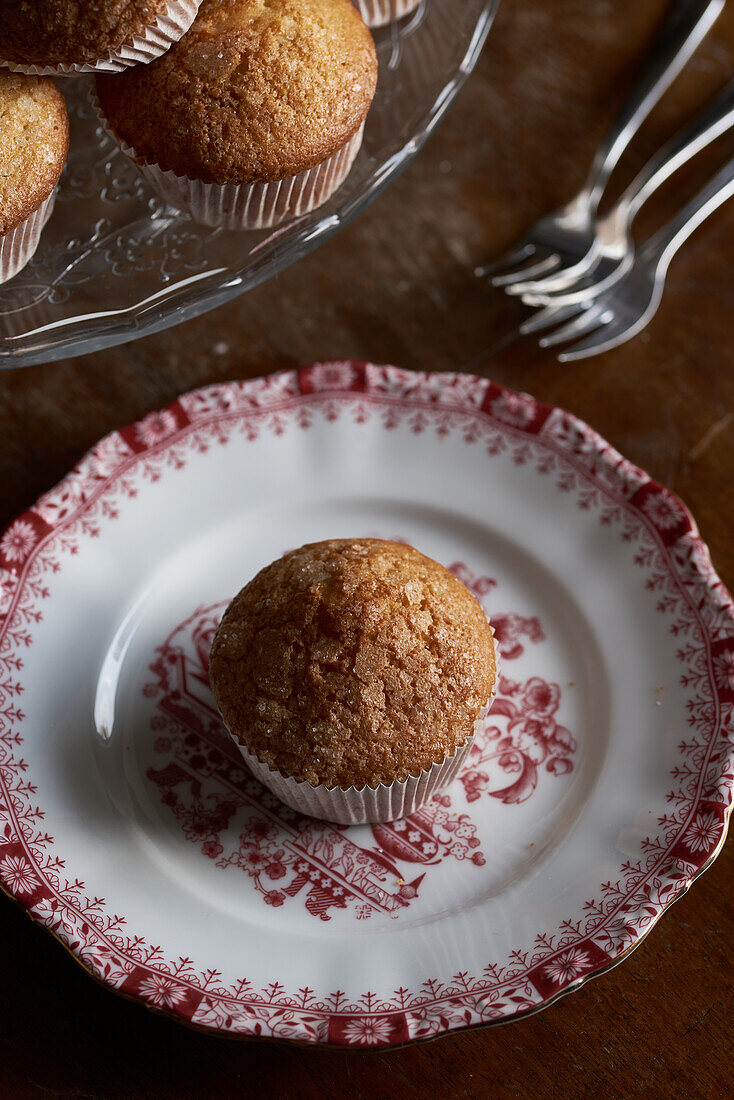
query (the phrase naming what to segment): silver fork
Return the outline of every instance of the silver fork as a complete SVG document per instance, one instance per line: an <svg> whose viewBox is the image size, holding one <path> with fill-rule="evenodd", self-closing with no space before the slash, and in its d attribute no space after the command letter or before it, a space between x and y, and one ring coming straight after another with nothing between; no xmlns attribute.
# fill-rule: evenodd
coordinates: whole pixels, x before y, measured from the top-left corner
<svg viewBox="0 0 734 1100"><path fill-rule="evenodd" d="M536 306L552 305L558 307L587 302L620 280L632 266L635 248L631 229L638 212L658 188L680 167L705 147L734 125L734 79L708 105L700 115L684 128L647 163L613 208L598 222L595 242L587 258L588 266L587 273L576 279L565 289L554 292L521 295L526 304ZM507 288L509 293L520 293L519 286ZM523 333L536 330L543 326L534 326L529 329L523 328Z"/></svg>
<svg viewBox="0 0 734 1100"><path fill-rule="evenodd" d="M599 296L573 320L539 342L545 347L583 337L558 356L561 362L577 360L609 350L625 342L638 333L647 325L659 307L669 266L674 255L697 227L728 199L734 195L734 158L732 158L696 196L668 223L659 230L639 248L630 269L622 280Z"/></svg>
<svg viewBox="0 0 734 1100"><path fill-rule="evenodd" d="M504 286L536 279L564 269L563 278L574 278L581 272L584 259L594 245L596 216L601 198L611 175L621 156L649 113L685 65L704 38L724 7L725 0L676 0L629 99L596 153L587 181L575 199L554 213L541 218L515 247L497 262L477 271L478 275L492 276L493 285ZM512 268L503 274L495 274L505 268Z"/></svg>

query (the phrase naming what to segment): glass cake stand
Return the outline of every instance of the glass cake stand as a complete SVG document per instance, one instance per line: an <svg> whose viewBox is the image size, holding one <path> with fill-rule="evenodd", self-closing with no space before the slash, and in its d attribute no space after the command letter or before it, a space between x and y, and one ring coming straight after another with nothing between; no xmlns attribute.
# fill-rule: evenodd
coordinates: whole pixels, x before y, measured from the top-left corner
<svg viewBox="0 0 734 1100"><path fill-rule="evenodd" d="M347 181L327 204L274 230L240 232L199 226L164 203L143 183L134 166L103 132L91 110L87 77L63 82L71 119L71 149L54 212L32 261L13 279L0 287L0 367L12 368L61 359L130 341L200 314L269 279L325 241L371 202L418 153L470 75L489 31L499 0L424 0L413 16L376 34L380 73L376 98L366 126L364 146Z"/></svg>

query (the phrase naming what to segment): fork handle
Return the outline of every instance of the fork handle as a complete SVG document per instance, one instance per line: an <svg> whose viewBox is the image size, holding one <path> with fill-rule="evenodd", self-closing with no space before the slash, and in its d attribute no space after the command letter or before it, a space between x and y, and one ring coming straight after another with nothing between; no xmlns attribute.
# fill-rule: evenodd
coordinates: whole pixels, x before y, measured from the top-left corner
<svg viewBox="0 0 734 1100"><path fill-rule="evenodd" d="M628 100L595 154L593 164L582 193L592 212L596 211L609 179L621 156L644 121L703 40L724 7L725 0L675 0L660 35L656 38L643 70Z"/></svg>
<svg viewBox="0 0 734 1100"><path fill-rule="evenodd" d="M665 270L675 254L692 233L719 207L734 195L734 158L732 158L719 171L705 187L672 219L644 243L639 250L640 259L644 262L658 264Z"/></svg>
<svg viewBox="0 0 734 1100"><path fill-rule="evenodd" d="M719 93L694 120L684 127L650 159L621 197L614 211L615 219L628 230L641 207L651 196L675 171L734 125L734 78Z"/></svg>

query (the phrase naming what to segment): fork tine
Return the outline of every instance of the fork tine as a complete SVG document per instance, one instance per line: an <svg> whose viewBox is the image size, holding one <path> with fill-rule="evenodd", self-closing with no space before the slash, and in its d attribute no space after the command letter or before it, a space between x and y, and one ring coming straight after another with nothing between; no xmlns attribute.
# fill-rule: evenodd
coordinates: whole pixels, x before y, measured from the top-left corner
<svg viewBox="0 0 734 1100"><path fill-rule="evenodd" d="M490 264L475 268L474 273L477 278L489 277L514 266L524 260L528 259L536 253L536 246L526 243L507 252L496 261Z"/></svg>
<svg viewBox="0 0 734 1100"><path fill-rule="evenodd" d="M559 354L558 358L562 362L568 362L583 359L612 349L624 343L635 335L637 328L617 319L607 326L574 344L568 349Z"/></svg>
<svg viewBox="0 0 734 1100"><path fill-rule="evenodd" d="M598 305L593 305L575 319L549 335L540 339L540 346L545 348L554 346L598 329L610 323L614 317L611 312Z"/></svg>
<svg viewBox="0 0 734 1100"><path fill-rule="evenodd" d="M556 290L549 290L543 293L529 292L522 293L522 300L524 304L537 308L544 306L555 306L559 307L567 305L589 303L597 294L597 284L601 290L606 289L604 285L594 283L593 279L587 276L571 284L567 288Z"/></svg>
<svg viewBox="0 0 734 1100"><path fill-rule="evenodd" d="M508 289L507 293L520 296L525 295L542 297L565 290L574 286L590 272L594 270L598 262L594 254L594 249L590 251L582 260L570 266L561 267L554 271L540 278L533 278L518 282Z"/></svg>
<svg viewBox="0 0 734 1100"><path fill-rule="evenodd" d="M576 316L584 311L584 306L575 303L566 306L558 307L550 305L538 311L520 326L520 334L524 336L539 332Z"/></svg>
<svg viewBox="0 0 734 1100"><path fill-rule="evenodd" d="M555 253L550 253L538 262L513 270L502 275L494 276L491 281L494 287L507 287L520 280L524 281L529 277L549 273L556 270L561 264L560 256Z"/></svg>

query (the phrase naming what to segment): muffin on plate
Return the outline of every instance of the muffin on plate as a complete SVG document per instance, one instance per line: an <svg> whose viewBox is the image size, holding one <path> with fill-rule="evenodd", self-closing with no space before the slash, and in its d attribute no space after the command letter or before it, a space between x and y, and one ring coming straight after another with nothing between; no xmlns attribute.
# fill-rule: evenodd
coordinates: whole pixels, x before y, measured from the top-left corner
<svg viewBox="0 0 734 1100"><path fill-rule="evenodd" d="M98 71L116 72L139 63L148 63L166 51L191 25L202 0L0 0L0 64L18 71L39 75L70 75Z"/></svg>
<svg viewBox="0 0 734 1100"><path fill-rule="evenodd" d="M370 27L377 27L401 19L416 9L422 0L353 0L366 24Z"/></svg>
<svg viewBox="0 0 734 1100"><path fill-rule="evenodd" d="M263 569L230 603L214 638L210 659L210 681L222 718L253 773L285 803L304 813L343 823L388 821L410 814L453 780L471 749L478 722L484 718L494 694L497 672L492 629L479 602L451 572L409 546L376 539L329 540L301 547Z"/></svg>
<svg viewBox="0 0 734 1100"><path fill-rule="evenodd" d="M30 260L38 245L43 228L51 215L55 199L55 189L64 166L69 147L69 124L64 98L53 80L0 70L0 284L9 280Z"/></svg>
<svg viewBox="0 0 734 1100"><path fill-rule="evenodd" d="M289 216L305 213L326 201L346 177L361 145L363 128L376 88L377 60L371 36L350 0L205 0L193 27L168 53L150 66L134 68L117 77L98 76L96 105L104 123L164 200L205 224L248 229L271 227Z"/></svg>

